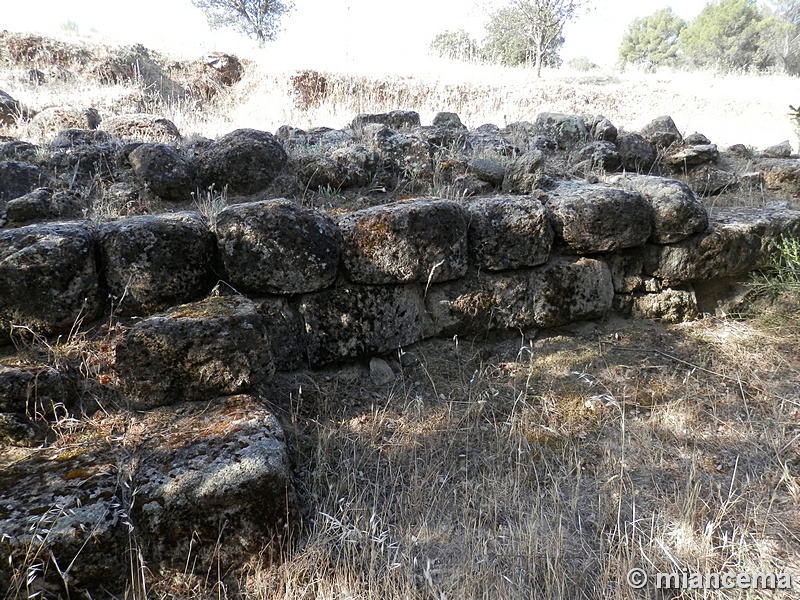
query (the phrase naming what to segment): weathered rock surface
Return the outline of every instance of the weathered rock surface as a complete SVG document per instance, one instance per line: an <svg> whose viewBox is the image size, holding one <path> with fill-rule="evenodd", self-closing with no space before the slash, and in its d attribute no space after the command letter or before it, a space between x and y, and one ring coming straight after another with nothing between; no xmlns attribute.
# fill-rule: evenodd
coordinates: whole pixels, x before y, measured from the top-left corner
<svg viewBox="0 0 800 600"><path fill-rule="evenodd" d="M28 194L9 201L6 206L6 216L9 225L19 225L37 221L67 219L74 219L86 217L89 209L89 202L75 193L66 191L54 191L48 188L39 188Z"/></svg>
<svg viewBox="0 0 800 600"><path fill-rule="evenodd" d="M295 303L282 297L264 298L255 300L257 311L262 317L273 352L273 357L276 370L283 371L295 370L307 366L306 335L304 321Z"/></svg>
<svg viewBox="0 0 800 600"><path fill-rule="evenodd" d="M95 236L86 222L64 222L30 225L15 229L0 229L0 303L0 341L6 340L13 325L28 327L39 333L63 333L69 331L79 318L90 320L97 315L100 305L98 298L98 278L96 270L94 250Z"/></svg>
<svg viewBox="0 0 800 600"><path fill-rule="evenodd" d="M616 141L617 146L622 162L623 168L627 171L637 173L649 173L655 163L657 155L655 146L640 135L635 133L630 133L619 136Z"/></svg>
<svg viewBox="0 0 800 600"><path fill-rule="evenodd" d="M549 213L537 198L521 196L500 196L471 201L465 204L469 214L468 240L471 260L480 267L495 271L530 267L545 263L549 256L554 237Z"/></svg>
<svg viewBox="0 0 800 600"><path fill-rule="evenodd" d="M793 150L790 142L787 140L779 144L774 145L764 149L761 154L765 158L790 158L792 154Z"/></svg>
<svg viewBox="0 0 800 600"><path fill-rule="evenodd" d="M640 319L651 319L671 323L679 323L696 318L699 313L694 291L690 286L685 289L667 289L658 293L644 294L635 294L632 303L632 317Z"/></svg>
<svg viewBox="0 0 800 600"><path fill-rule="evenodd" d="M366 355L379 355L416 342L424 338L430 327L423 300L423 289L419 284L376 286L360 285L343 283L337 287L301 297L300 312L304 319L307 338L308 361L312 367L320 366L334 361Z"/></svg>
<svg viewBox="0 0 800 600"><path fill-rule="evenodd" d="M102 122L102 130L107 132L122 140L129 140L156 143L170 143L178 141L181 135L178 129L172 121L161 116L144 113L134 113L136 114L117 115L105 118Z"/></svg>
<svg viewBox="0 0 800 600"><path fill-rule="evenodd" d="M26 126L27 133L43 141L52 138L59 132L70 129L95 130L99 127L101 120L99 113L93 108L79 108L67 106L57 106L44 109L35 115Z"/></svg>
<svg viewBox="0 0 800 600"><path fill-rule="evenodd" d="M351 129L358 129L370 124L381 124L394 130L421 126L420 117L418 113L414 111L395 110L388 113L374 113L360 114L355 117L351 124Z"/></svg>
<svg viewBox="0 0 800 600"><path fill-rule="evenodd" d="M466 273L468 260L467 241L468 218L464 207L453 201L420 199L413 202L403 202L355 211L339 218L339 227L342 233L342 263L347 278L355 283L378 284L416 282L425 283L443 281L460 277Z"/></svg>
<svg viewBox="0 0 800 600"><path fill-rule="evenodd" d="M719 157L719 152L715 144L710 144L706 145L686 145L676 148L670 152L663 158L663 162L674 170L686 172L692 167L708 163L715 162Z"/></svg>
<svg viewBox="0 0 800 600"><path fill-rule="evenodd" d="M545 155L539 150L535 149L522 154L509 162L506 168L505 176L502 183L502 190L507 193L530 194L538 187L544 176Z"/></svg>
<svg viewBox="0 0 800 600"><path fill-rule="evenodd" d="M208 146L197 158L196 162L201 182L204 187L215 186L219 191L226 187L231 194L252 194L266 188L282 170L287 163L288 157L281 143L270 133L253 129L238 129L221 137Z"/></svg>
<svg viewBox="0 0 800 600"><path fill-rule="evenodd" d="M118 416L96 419L81 445L57 442L51 447L33 451L0 474L0 552L7 558L0 566L0 591L14 595L40 593L47 597L122 595L134 587L130 574L172 572L201 575L219 567L223 575L258 555L273 540L282 538L296 519L299 502L291 480L282 428L260 399L249 396L236 396L209 402L188 403L135 416L120 433ZM115 427L113 439L106 435Z"/></svg>
<svg viewBox="0 0 800 600"><path fill-rule="evenodd" d="M586 119L586 126L589 130L591 139L598 141L604 141L614 143L618 136L618 129L605 117L601 115L596 115Z"/></svg>
<svg viewBox="0 0 800 600"><path fill-rule="evenodd" d="M231 283L235 288L258 293L294 294L314 291L330 286L336 278L340 256L341 237L337 225L331 217L323 212L303 207L287 200L279 199L235 205L221 211L217 220L217 233L221 255Z"/></svg>
<svg viewBox="0 0 800 600"><path fill-rule="evenodd" d="M298 179L304 188L314 190L327 187L337 190L353 187L368 185L374 176L379 163L379 155L374 151L369 150L361 146L349 146L337 149L326 155L312 155L302 156L295 160Z"/></svg>
<svg viewBox="0 0 800 600"><path fill-rule="evenodd" d="M22 109L20 103L4 91L0 90L0 124L9 125L13 125L21 115Z"/></svg>
<svg viewBox="0 0 800 600"><path fill-rule="evenodd" d="M587 185L564 182L550 192L545 204L554 214L554 228L558 237L564 240L571 251L578 253L588 253L605 252L622 248L643 245L652 233L653 208L639 193L598 185Z"/></svg>
<svg viewBox="0 0 800 600"><path fill-rule="evenodd" d="M181 212L131 217L106 223L99 229L98 242L105 283L115 312L122 315L148 315L195 299L209 291L213 283L212 268L216 253L216 240L199 214L191 212Z"/></svg>
<svg viewBox="0 0 800 600"><path fill-rule="evenodd" d="M800 197L800 160L796 159L759 159L754 162L754 167L761 173L764 183L768 190L780 192L796 197Z"/></svg>
<svg viewBox="0 0 800 600"><path fill-rule="evenodd" d="M648 141L660 150L666 149L682 141L682 136L676 125L670 116L660 116L646 125L640 130L640 134Z"/></svg>
<svg viewBox="0 0 800 600"><path fill-rule="evenodd" d="M14 199L29 193L37 188L47 186L50 181L49 176L37 167L23 162L12 160L4 160L0 162L0 201Z"/></svg>
<svg viewBox="0 0 800 600"><path fill-rule="evenodd" d="M704 164L690 170L686 176L686 181L696 193L702 196L708 196L718 194L729 189L735 188L740 182L739 177L735 174L715 167L709 164Z"/></svg>
<svg viewBox="0 0 800 600"><path fill-rule="evenodd" d="M265 326L253 302L241 296L219 296L180 306L138 322L132 327L116 350L116 368L130 397L131 409L142 410L188 401L210 400L217 396L244 393L270 378L275 370Z"/></svg>
<svg viewBox="0 0 800 600"><path fill-rule="evenodd" d="M145 143L138 146L128 155L128 159L138 179L157 196L166 201L173 202L186 202L192 199L194 173L189 163L173 148L164 144Z"/></svg>
<svg viewBox="0 0 800 600"><path fill-rule="evenodd" d="M650 240L656 243L670 243L679 241L695 233L705 231L708 226L708 215L705 208L688 186L678 181L659 177L627 174L609 177L605 181L609 184L641 194L653 206L653 230Z"/></svg>
<svg viewBox="0 0 800 600"><path fill-rule="evenodd" d="M474 174L480 180L490 183L495 186L500 186L505 176L506 170L502 165L492 160L481 158L473 158L468 161L467 167L470 173Z"/></svg>
<svg viewBox="0 0 800 600"><path fill-rule="evenodd" d="M431 286L426 297L427 308L432 318L430 335L478 334L497 329L558 326L569 322L602 317L610 311L615 293L609 267L600 259L553 257L547 264L531 269L497 273L471 272L469 277L458 281Z"/></svg>
<svg viewBox="0 0 800 600"><path fill-rule="evenodd" d="M599 168L609 172L618 170L622 163L622 160L617 148L613 143L606 141L593 141L581 147L574 155L577 161L590 161L590 168Z"/></svg>
<svg viewBox="0 0 800 600"><path fill-rule="evenodd" d="M196 403L155 411L133 423L148 431L148 439L137 448L137 454L144 458L130 477L137 496L129 513L141 537L145 560L162 568L183 572L189 556L198 561L192 565L195 573L205 573L210 569L222 568L222 572L241 566L267 548L276 554L279 540L285 536L298 517L299 502L293 486L282 427L260 399L249 395L239 395L215 400L214 404ZM170 424L151 431L147 424L163 420Z"/></svg>
<svg viewBox="0 0 800 600"><path fill-rule="evenodd" d="M562 114L544 112L536 116L535 126L539 133L554 139L560 149L569 149L584 145L586 141L590 138L590 134L582 117Z"/></svg>
<svg viewBox="0 0 800 600"><path fill-rule="evenodd" d="M721 208L712 212L709 230L674 244L659 246L648 246L645 250L644 272L665 280L667 286L700 279L711 279L744 275L760 266L767 257L770 244L784 234L800 236L800 211L780 208L769 209Z"/></svg>

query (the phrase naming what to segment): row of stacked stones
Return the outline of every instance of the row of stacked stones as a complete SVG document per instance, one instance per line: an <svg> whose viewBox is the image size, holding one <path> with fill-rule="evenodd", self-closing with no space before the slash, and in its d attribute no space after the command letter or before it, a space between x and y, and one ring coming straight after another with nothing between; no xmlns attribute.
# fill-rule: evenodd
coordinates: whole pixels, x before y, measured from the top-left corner
<svg viewBox="0 0 800 600"><path fill-rule="evenodd" d="M498 329L547 327L604 316L613 310L675 321L697 313L696 289L703 282L744 275L759 264L771 239L785 233L800 234L800 212L786 209L706 212L688 186L672 179L632 174L608 175L602 183L549 182L547 192L540 191L548 139L535 138L546 150L528 149L506 167L476 157L468 166L471 174L504 193L461 201L421 198L344 213L328 213L279 198L232 205L220 213L213 228L198 213L187 211L123 218L96 225L78 219L0 228L0 327L6 341L28 332L63 333L104 313L136 318L116 350L116 366L130 407L139 411L131 430L148 432L144 439L96 443L76 455L48 449L41 462L20 464L0 475L0 550L12 559L0 569L0 588L11 590L27 567L37 569L41 593L57 593L65 586L88 590L121 589L133 538L150 568L181 568L191 554L201 569L239 564L298 516L299 502L291 481L281 427L257 395L276 369L288 370L385 353L428 337L479 334ZM128 160L154 193L174 199L186 191L185 174L206 173L214 184L238 185L237 194L266 187L287 162L282 142L267 133L242 129L205 146L191 170L183 171L172 146L142 143L130 149ZM31 395L17 391L37 389L35 412L49 418L71 407L67 374L4 365L0 370L0 412L22 421L31 411ZM362 116L358 126L395 147L397 160L415 168L430 165L428 149L416 137L388 129L403 114ZM362 176L350 163L372 164L375 157L347 146L307 158L315 173ZM16 197L40 207L39 216L52 209L55 194ZM39 544L53 561L26 565L29 549ZM495 145L506 139L487 127L473 137ZM285 144L308 134L283 129ZM328 130L317 135L332 139L342 134ZM20 213L11 200L9 221ZM552 134L563 139L568 126Z"/></svg>

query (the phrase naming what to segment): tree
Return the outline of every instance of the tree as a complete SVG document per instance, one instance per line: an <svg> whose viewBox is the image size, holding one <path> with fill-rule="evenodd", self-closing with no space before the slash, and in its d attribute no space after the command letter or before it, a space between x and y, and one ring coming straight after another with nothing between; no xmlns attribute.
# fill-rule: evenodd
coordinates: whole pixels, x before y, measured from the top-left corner
<svg viewBox="0 0 800 600"><path fill-rule="evenodd" d="M765 30L762 43L768 53L774 57L775 61L787 74L800 74L800 0L774 0L769 3L769 23Z"/></svg>
<svg viewBox="0 0 800 600"><path fill-rule="evenodd" d="M628 27L619 49L619 58L621 65L632 64L641 65L648 69L652 69L662 66L674 65L677 61L679 49L678 41L680 33L688 24L673 12L671 8L664 8L647 17L634 19Z"/></svg>
<svg viewBox="0 0 800 600"><path fill-rule="evenodd" d="M267 41L273 41L279 29L279 22L281 17L293 8L292 0L192 0L193 5L203 11L211 28L216 30L225 27L233 27L248 37L255 38L261 46Z"/></svg>
<svg viewBox="0 0 800 600"><path fill-rule="evenodd" d="M541 77L542 66L546 64L560 65L558 50L563 44L563 29L566 23L574 18L584 3L584 0L512 0L510 4L493 13L487 26L487 35L484 51L489 58L493 57L506 64L532 64L536 71L537 77Z"/></svg>
<svg viewBox="0 0 800 600"><path fill-rule="evenodd" d="M684 59L690 66L701 67L717 67L728 70L752 68L763 70L774 62L760 41L769 24L760 14L755 0L718 0L707 5L690 25L681 31L679 37L679 45L684 55Z"/></svg>
<svg viewBox="0 0 800 600"><path fill-rule="evenodd" d="M474 62L480 59L482 55L480 46L476 40L470 37L469 33L462 28L454 32L446 31L437 35L429 44L429 49L440 57L445 58L470 62Z"/></svg>

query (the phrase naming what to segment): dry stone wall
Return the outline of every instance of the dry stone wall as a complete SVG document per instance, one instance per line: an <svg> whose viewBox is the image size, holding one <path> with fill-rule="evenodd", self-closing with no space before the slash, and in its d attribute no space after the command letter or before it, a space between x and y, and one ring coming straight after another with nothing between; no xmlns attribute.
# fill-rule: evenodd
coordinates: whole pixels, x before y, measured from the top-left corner
<svg viewBox="0 0 800 600"><path fill-rule="evenodd" d="M495 329L557 326L576 320L600 318L613 310L669 320L694 316L698 304L691 285L697 281L744 276L765 260L770 242L785 234L800 234L800 211L789 209L716 209L710 217L687 186L674 180L638 175L616 175L596 184L564 182L540 196L499 195L461 201L419 198L334 215L281 199L232 205L220 212L214 232L197 213L184 212L124 218L96 227L83 220L0 229L0 321L6 342L20 326L45 334L68 332L80 318L88 321L104 313L142 317L128 332L130 342L119 349L119 366L135 383L137 371L150 378L151 367L167 368L163 353L187 354L186 343L251 348L261 346L263 355L271 353L276 369L288 370L388 352L435 335L470 335ZM242 300L224 318L246 329L245 333L218 321L219 306L203 303L173 308L207 297L216 283L218 294L237 294ZM254 373L251 358L242 360L241 371L213 393L241 393L233 381L248 381ZM159 352L145 346L140 356L158 356L157 364L139 365L129 356L142 339L159 339ZM151 402L164 395L150 391ZM258 377L271 369L261 364ZM174 334L158 323L174 325Z"/></svg>
<svg viewBox="0 0 800 600"><path fill-rule="evenodd" d="M147 133L145 141L120 145L101 131L67 130L52 143L68 146L44 171L28 163L37 148L20 141L0 145L0 201L5 202L5 226L0 227L0 346L39 335L63 335L100 318L116 332L108 350L119 408L98 418L97 434L76 445L48 445L48 424L69 415L87 414L80 391L87 374L22 360L0 363L0 442L35 447L27 459L0 470L0 532L0 596L125 595L131 570L184 570L191 554L195 573L230 572L295 530L305 507L293 479L282 427L264 400L275 370L292 371L356 359L373 358L434 336L482 336L491 331L547 328L613 314L678 322L713 310L728 286L766 262L771 243L783 235L800 236L800 211L786 208L707 210L685 182L623 171L650 169L660 152L665 170L701 178L706 191L730 181L713 163L719 153L702 135L684 140L670 118L659 118L641 132L621 135L607 119L542 114L536 122L466 129L454 113L442 113L426 128L413 111L356 116L349 131L281 129L274 135L245 128L212 140L164 144L180 134L164 120L138 115L105 124L106 131ZM395 189L410 174L421 179L445 176L448 170L462 200L422 196L356 210L318 210L265 191L278 178L291 188L370 186ZM100 176L111 168L121 176L108 183L107 198L136 204L142 184L174 211L118 218L98 224L82 219L88 199L57 186L50 173L69 173L70 184ZM237 195L256 192L271 199L240 199L209 219L184 207L193 190L216 187ZM798 160L765 164L764 181L796 194ZM583 182L559 176L554 153L572 152L590 171ZM464 154L435 165L436 152L460 146ZM508 158L504 163L480 157L481 151Z"/></svg>

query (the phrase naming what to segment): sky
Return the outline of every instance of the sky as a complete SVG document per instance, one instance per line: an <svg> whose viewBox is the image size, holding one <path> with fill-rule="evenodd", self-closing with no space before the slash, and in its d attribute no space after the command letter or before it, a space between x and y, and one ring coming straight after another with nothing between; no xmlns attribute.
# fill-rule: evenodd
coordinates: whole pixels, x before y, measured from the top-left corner
<svg viewBox="0 0 800 600"><path fill-rule="evenodd" d="M282 21L283 30L276 41L268 44L262 53L283 60L290 58L312 67L315 60L325 64L370 61L413 64L414 58L425 54L427 43L439 32L464 28L480 40L487 12L503 3L491 0L405 0L402 4L367 0L295 0L296 9ZM254 43L231 31L210 31L201 12L188 0L136 0L132 2L101 0L5 0L0 16L0 29L50 34L63 31L63 25L70 20L78 26L79 32L125 43L140 43L156 49L179 50L191 56L210 50L245 53L253 49ZM567 26L562 57L565 61L584 55L600 65L611 65L616 61L617 49L627 27L634 18L648 15L668 5L686 20L694 18L706 3L701 0L593 0L592 10Z"/></svg>

